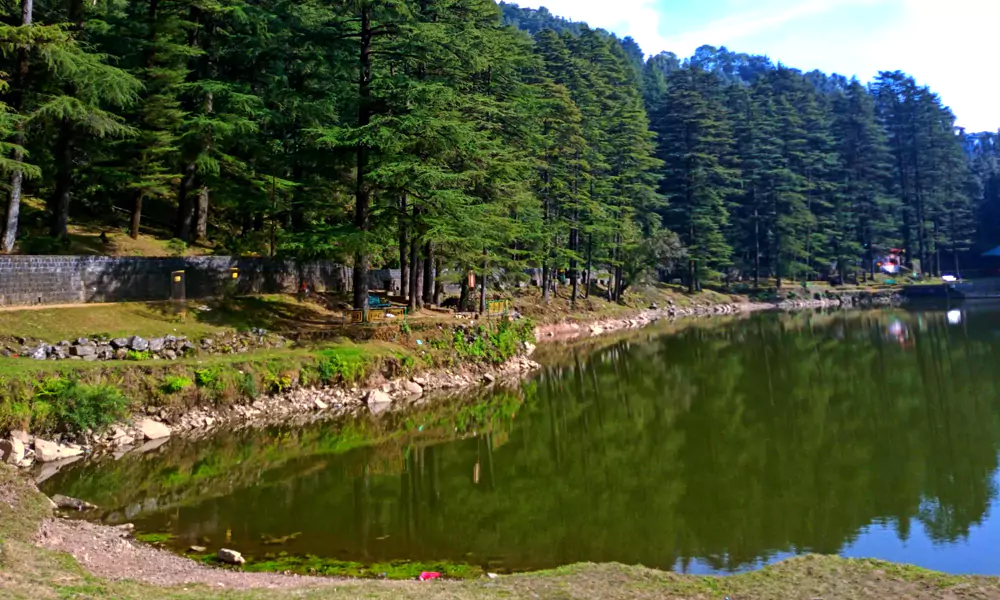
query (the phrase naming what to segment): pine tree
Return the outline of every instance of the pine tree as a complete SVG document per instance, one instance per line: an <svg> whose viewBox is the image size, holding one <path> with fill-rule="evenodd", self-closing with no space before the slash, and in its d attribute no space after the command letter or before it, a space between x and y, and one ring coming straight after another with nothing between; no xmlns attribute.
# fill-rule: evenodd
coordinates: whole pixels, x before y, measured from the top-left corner
<svg viewBox="0 0 1000 600"><path fill-rule="evenodd" d="M720 87L716 76L696 68L676 72L668 79L668 91L663 104L653 115L652 126L659 136L659 157L665 164L662 191L670 204L666 214L668 225L679 234L689 253L688 285L691 290L699 289L702 281L717 274L730 264L732 248L725 236L729 222L728 200L736 191L738 172L730 166L734 140L722 100L719 96Z"/></svg>

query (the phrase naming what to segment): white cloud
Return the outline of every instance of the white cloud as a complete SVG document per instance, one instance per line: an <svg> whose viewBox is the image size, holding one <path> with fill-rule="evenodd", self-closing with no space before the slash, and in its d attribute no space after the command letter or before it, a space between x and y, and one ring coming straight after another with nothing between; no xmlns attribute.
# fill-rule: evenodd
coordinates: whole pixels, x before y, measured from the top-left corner
<svg viewBox="0 0 1000 600"><path fill-rule="evenodd" d="M739 41L745 38L764 34L779 29L800 19L824 13L834 9L852 5L868 5L881 2L884 0L788 0L786 6L772 5L766 10L750 10L737 13L711 22L697 30L683 33L662 40L665 47L681 56L689 56L700 46L707 44L718 46L728 46L739 51Z"/></svg>
<svg viewBox="0 0 1000 600"><path fill-rule="evenodd" d="M928 85L956 112L960 124L972 130L996 130L1000 123L1000 78L994 76L996 44L990 29L1000 22L1000 0L773 0L769 2L734 0L557 0L520 0L520 6L535 8L545 6L554 14L613 31L621 36L631 35L649 55L668 49L685 58L702 44L725 45L735 51L768 54L774 59L804 69L819 68L869 80L880 70L902 70L915 76L920 83ZM817 18L838 9L859 10L854 19L861 18L863 9L876 5L893 9L879 14L896 14L862 33L854 31L856 24L837 21L822 31L803 29L803 22L815 28ZM707 13L726 14L691 31L666 35L673 3L698 2Z"/></svg>

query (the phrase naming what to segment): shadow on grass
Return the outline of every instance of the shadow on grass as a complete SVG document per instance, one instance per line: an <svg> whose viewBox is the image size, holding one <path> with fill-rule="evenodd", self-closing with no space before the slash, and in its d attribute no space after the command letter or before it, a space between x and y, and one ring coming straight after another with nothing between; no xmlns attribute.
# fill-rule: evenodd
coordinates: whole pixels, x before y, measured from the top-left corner
<svg viewBox="0 0 1000 600"><path fill-rule="evenodd" d="M327 311L320 306L311 302L297 302L293 299L279 296L275 297L266 296L262 297L241 297L222 300L206 301L191 301L186 304L184 318L194 318L197 322L218 327L232 328L238 331L247 331L253 328L262 328L273 332L285 334L317 331L335 327L339 328L344 325L344 317L341 313ZM158 302L146 306L166 320L178 318L174 304Z"/></svg>

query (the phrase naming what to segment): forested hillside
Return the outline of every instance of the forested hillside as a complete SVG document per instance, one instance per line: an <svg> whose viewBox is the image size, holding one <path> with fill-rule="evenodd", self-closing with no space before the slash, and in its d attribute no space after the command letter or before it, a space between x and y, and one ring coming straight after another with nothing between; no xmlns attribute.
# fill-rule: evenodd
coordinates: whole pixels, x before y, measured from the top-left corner
<svg viewBox="0 0 1000 600"><path fill-rule="evenodd" d="M953 270L961 253L1000 242L995 145L971 154L953 129L954 117L936 95L903 73L887 72L870 84L785 68L763 58L706 47L686 61L666 52L647 60L633 40L493 0L365 0L354 2L259 0L143 0L131 3L72 0L22 0L2 7L1 169L6 187L1 251L60 251L74 220L96 220L140 234L152 209L169 215L173 237L187 243L208 239L217 252L335 259L354 265L355 303L364 303L368 268L402 266L413 306L436 300L432 273L478 271L482 283L529 266L543 268L545 280L565 272L575 299L591 290L581 277L595 268L613 273L609 295L617 298L636 280L655 275L682 278L694 288L702 283L863 276L882 252L900 246L910 267L932 273ZM44 218L19 219L26 201L44 202ZM464 302L473 296L462 276Z"/></svg>

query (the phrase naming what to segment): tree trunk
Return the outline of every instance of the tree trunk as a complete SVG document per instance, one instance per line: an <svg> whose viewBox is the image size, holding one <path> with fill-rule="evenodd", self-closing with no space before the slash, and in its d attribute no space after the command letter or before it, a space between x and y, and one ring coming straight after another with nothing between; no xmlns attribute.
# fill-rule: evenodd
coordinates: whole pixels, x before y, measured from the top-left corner
<svg viewBox="0 0 1000 600"><path fill-rule="evenodd" d="M50 207L51 216L50 237L64 240L67 236L68 216L71 197L73 152L73 142L74 132L72 123L64 118L61 123L54 154L56 162L55 187Z"/></svg>
<svg viewBox="0 0 1000 600"><path fill-rule="evenodd" d="M479 313L482 314L486 314L486 306L487 298L486 300L487 286L487 275L488 263L487 259L488 253L487 249L483 250L484 259L482 264L483 268L480 284Z"/></svg>
<svg viewBox="0 0 1000 600"><path fill-rule="evenodd" d="M367 245L367 233L370 227L370 191L367 180L368 158L367 149L362 143L356 147L356 196L354 225L362 238L360 247L356 250L353 270L354 308L367 311L369 256ZM371 63L373 35L371 19L371 8L366 4L361 7L359 91L358 127L364 127L370 124L372 113L370 98L372 71Z"/></svg>
<svg viewBox="0 0 1000 600"><path fill-rule="evenodd" d="M588 247L586 272L585 293L584 297L589 299L590 295L590 289L592 284L591 279L592 279L593 259L593 234L588 234Z"/></svg>
<svg viewBox="0 0 1000 600"><path fill-rule="evenodd" d="M203 185L198 192L197 206L196 211L195 240L203 241L207 239L207 233L208 219L210 200L210 191L208 187Z"/></svg>
<svg viewBox="0 0 1000 600"><path fill-rule="evenodd" d="M550 298L550 287L551 289L550 279L551 275L548 261L546 257L542 267L542 298L544 302L548 302Z"/></svg>
<svg viewBox="0 0 1000 600"><path fill-rule="evenodd" d="M0 246L0 251L7 253L12 252L15 244L18 225L20 204L22 195L23 171L18 169L11 173L10 186L8 194L8 201ZM20 114L24 106L24 89L27 84L29 72L29 61L30 47L25 45L18 48L17 57L17 65L12 84L9 105L13 114ZM21 26L27 26L32 23L33 13L33 0L21 0ZM24 145L24 136L23 125L19 125L16 133L14 142L20 146ZM22 162L24 157L21 150L14 150L11 155L14 162Z"/></svg>
<svg viewBox="0 0 1000 600"><path fill-rule="evenodd" d="M423 291L423 305L434 305L434 243L429 239L425 244L424 253Z"/></svg>
<svg viewBox="0 0 1000 600"><path fill-rule="evenodd" d="M760 286L760 249L759 226L759 215L758 210L755 206L754 213L754 241L755 245L754 252L754 286L755 290L758 290Z"/></svg>
<svg viewBox="0 0 1000 600"><path fill-rule="evenodd" d="M142 190L138 190L135 195L133 207L131 215L130 230L130 236L133 240L138 238L141 219L143 201L144 197L144 193Z"/></svg>
<svg viewBox="0 0 1000 600"><path fill-rule="evenodd" d="M193 163L189 163L185 167L178 190L178 210L177 214L174 234L176 238L185 242L189 242L191 235L191 229L193 214L193 204L191 201L191 193L195 187L196 171L197 166Z"/></svg>
<svg viewBox="0 0 1000 600"><path fill-rule="evenodd" d="M440 306L441 302L441 298L444 288L444 284L442 279L443 261L439 255L436 259L434 291L432 300L433 306Z"/></svg>
<svg viewBox="0 0 1000 600"><path fill-rule="evenodd" d="M459 304L458 302L457 312L467 312L470 295L469 274L470 270L466 268L461 278Z"/></svg>
<svg viewBox="0 0 1000 600"><path fill-rule="evenodd" d="M407 198L404 194L399 200L398 235L400 266L400 294L405 301L408 297L409 285L409 262L408 258L409 252L409 238L406 221L407 211Z"/></svg>
<svg viewBox="0 0 1000 600"><path fill-rule="evenodd" d="M419 241L414 231L410 241L410 251L411 263L409 287L409 301L408 305L411 312L419 310L421 303L421 291L419 285L419 278L421 270L420 266L419 247ZM416 213L416 208L413 212Z"/></svg>

